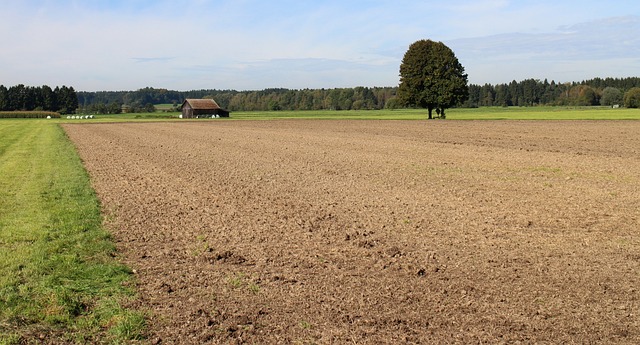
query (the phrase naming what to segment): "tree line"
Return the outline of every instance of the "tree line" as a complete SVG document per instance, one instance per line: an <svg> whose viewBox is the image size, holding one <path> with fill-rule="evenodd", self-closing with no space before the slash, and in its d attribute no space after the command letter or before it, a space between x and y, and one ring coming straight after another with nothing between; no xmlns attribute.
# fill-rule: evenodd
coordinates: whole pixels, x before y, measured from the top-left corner
<svg viewBox="0 0 640 345"><path fill-rule="evenodd" d="M501 84L493 85L489 84L469 86L469 97L463 105L465 107L496 106L528 106L545 105L568 106L594 106L601 105L610 106L618 104L630 107L635 107L633 102L625 102L625 100L631 100L637 92L636 88L640 87L640 78L636 77L628 78L598 78L587 80L581 82L563 83L550 82L546 79L542 81L535 79L529 79L518 82L514 81L508 84Z"/></svg>
<svg viewBox="0 0 640 345"><path fill-rule="evenodd" d="M296 89L274 88L251 91L205 89L188 91L176 91L149 87L133 91L123 91L77 92L80 112L91 113L119 113L123 108L129 112L154 111L153 105L171 104L176 111L186 98L213 98L221 107L231 111L321 110L397 109L401 107L397 97L398 87L366 87L319 89ZM542 105L579 106L624 104L624 96L633 89L640 87L640 78L597 78L580 82L560 83L530 79L502 84L469 85L469 97L460 107L501 106L533 106Z"/></svg>
<svg viewBox="0 0 640 345"><path fill-rule="evenodd" d="M65 86L52 88L46 85L34 87L20 84L8 88L0 84L0 111L46 111L57 112L63 114L74 113L78 107L78 97L74 88Z"/></svg>
<svg viewBox="0 0 640 345"><path fill-rule="evenodd" d="M320 89L303 89L297 90L281 88L275 88L253 91L219 90L212 89L206 90L176 91L146 87L135 91L120 91L78 92L78 98L81 112L115 113L124 106L128 112L146 111L150 105L165 104L172 104L176 111L186 98L213 98L223 108L232 111L322 110L328 109L338 110L381 109L393 104L397 87L367 87Z"/></svg>

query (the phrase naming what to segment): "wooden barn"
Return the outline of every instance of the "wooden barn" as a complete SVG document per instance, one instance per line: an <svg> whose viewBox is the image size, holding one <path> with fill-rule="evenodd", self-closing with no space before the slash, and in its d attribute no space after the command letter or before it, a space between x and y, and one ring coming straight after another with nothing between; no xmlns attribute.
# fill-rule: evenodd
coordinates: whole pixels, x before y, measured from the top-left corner
<svg viewBox="0 0 640 345"><path fill-rule="evenodd" d="M183 103L181 108L182 110L182 118L196 118L225 117L229 117L229 111L223 109L212 99L186 99Z"/></svg>

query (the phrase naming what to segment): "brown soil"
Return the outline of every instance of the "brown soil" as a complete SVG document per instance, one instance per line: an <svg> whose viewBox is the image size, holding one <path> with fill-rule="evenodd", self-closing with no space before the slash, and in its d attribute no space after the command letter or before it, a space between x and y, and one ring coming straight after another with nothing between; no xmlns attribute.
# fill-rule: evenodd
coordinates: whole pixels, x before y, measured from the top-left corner
<svg viewBox="0 0 640 345"><path fill-rule="evenodd" d="M640 343L640 122L472 121L231 121L65 125L89 172L124 262L135 270L140 295L136 306L149 312L149 342L166 344L241 343L271 344L490 343Z"/></svg>

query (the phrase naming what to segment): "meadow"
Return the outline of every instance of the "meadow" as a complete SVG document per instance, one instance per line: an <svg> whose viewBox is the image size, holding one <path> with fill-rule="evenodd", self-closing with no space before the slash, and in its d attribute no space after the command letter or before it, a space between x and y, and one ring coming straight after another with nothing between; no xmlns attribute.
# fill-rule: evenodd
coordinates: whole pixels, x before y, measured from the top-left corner
<svg viewBox="0 0 640 345"><path fill-rule="evenodd" d="M99 203L91 186L89 178L73 146L59 126L44 120L1 120L0 128L0 344L19 344L40 341L88 343L117 342L141 337L144 321L143 314L125 308L123 304L135 296L130 269L117 262L115 248L108 233L103 229Z"/></svg>

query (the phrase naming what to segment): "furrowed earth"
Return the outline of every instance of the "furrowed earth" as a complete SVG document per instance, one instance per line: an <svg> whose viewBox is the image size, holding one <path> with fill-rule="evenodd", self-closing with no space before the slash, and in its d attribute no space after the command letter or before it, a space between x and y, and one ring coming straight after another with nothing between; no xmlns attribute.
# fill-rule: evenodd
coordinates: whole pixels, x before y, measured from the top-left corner
<svg viewBox="0 0 640 345"><path fill-rule="evenodd" d="M504 343L581 343L640 344L640 122L632 121L328 121L280 120L276 121L218 121L155 123L67 124L63 126L78 149L102 204L106 227L113 233L121 260L134 270L139 296L132 306L148 312L149 342L167 344L253 343L257 344Z"/></svg>

